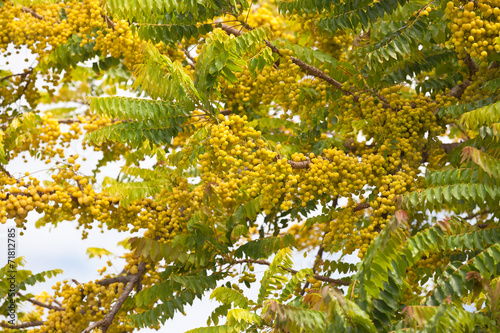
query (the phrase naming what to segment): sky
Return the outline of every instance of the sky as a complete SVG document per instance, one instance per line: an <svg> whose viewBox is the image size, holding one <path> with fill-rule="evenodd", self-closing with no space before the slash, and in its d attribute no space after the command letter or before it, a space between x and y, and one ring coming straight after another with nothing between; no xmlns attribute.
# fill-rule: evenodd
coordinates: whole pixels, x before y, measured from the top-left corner
<svg viewBox="0 0 500 333"><path fill-rule="evenodd" d="M81 240L81 230L76 229L77 222L60 222L57 227L51 226L36 228L35 224L40 215L35 212L31 212L23 235L17 235L17 255L23 257L26 262L25 269L31 270L35 274L45 270L62 269L64 273L28 289L27 292L34 294L46 291L52 294L52 285L59 281L70 280L74 279L81 283L101 278L97 270L106 265L106 261L110 258L114 265L108 268L108 272L121 272L125 261L119 257L126 251L116 244L131 235L127 233L120 233L114 230L106 230L103 234L99 228L88 229L89 234L87 239ZM158 332L181 333L194 328L206 326L206 321L212 312L220 303L210 300L208 292L202 300L196 300L193 305L186 308L186 317L179 313L174 319L168 320ZM29 172L39 179L49 179L50 175L46 171L47 167L45 163L32 159L26 164L19 158L15 158L5 168L15 177L23 176L25 172ZM26 50L22 50L19 55L7 58L0 57L0 69L8 69L15 73L21 73L22 69L34 64L34 57ZM78 153L82 157L86 157L87 161L81 163L81 173L89 176L98 159L100 154L92 151L83 151L79 142L75 142L67 151L66 156ZM14 221L8 221L5 225L0 224L0 261L0 267L7 263L7 229L15 225ZM311 253L298 253L294 256L296 269L311 267L314 261L315 251ZM111 258L106 257L89 259L86 253L89 247L104 248L116 255ZM112 163L103 169L102 173L98 175L98 180L108 176L115 178L120 169L120 163ZM256 300L259 284L255 283L251 290L244 294ZM257 281L261 278L265 268L256 266L255 270ZM348 262L357 262L356 253L344 260ZM140 333L157 332L150 329L140 329ZM228 280L235 283L238 277ZM331 277L339 279L340 275L335 275Z"/></svg>

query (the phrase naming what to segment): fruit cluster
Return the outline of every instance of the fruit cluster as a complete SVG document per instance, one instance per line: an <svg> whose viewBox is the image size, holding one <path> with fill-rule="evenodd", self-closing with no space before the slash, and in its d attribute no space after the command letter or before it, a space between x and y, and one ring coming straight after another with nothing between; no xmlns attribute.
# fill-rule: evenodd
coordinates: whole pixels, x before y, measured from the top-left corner
<svg viewBox="0 0 500 333"><path fill-rule="evenodd" d="M474 1L467 2L457 1L448 1L445 12L447 17L451 22L448 25L452 33L452 38L447 41L447 45L454 47L458 57L463 61L468 55L481 60L486 60L489 54L500 51L500 46L494 42L499 35L500 29L500 22L497 21L500 16L500 8L496 2Z"/></svg>

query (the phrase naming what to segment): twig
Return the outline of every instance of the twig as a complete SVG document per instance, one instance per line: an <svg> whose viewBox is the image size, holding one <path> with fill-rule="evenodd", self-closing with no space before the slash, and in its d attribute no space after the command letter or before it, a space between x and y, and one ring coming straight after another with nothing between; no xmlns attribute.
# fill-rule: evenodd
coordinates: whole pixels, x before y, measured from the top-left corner
<svg viewBox="0 0 500 333"><path fill-rule="evenodd" d="M133 274L124 276L119 276L98 281L96 283L102 286L109 286L110 284L117 283L128 283L135 278L138 273L135 273L137 274Z"/></svg>
<svg viewBox="0 0 500 333"><path fill-rule="evenodd" d="M354 290L357 280L356 278L353 282L351 293L350 298L351 302L352 301L354 294Z"/></svg>
<svg viewBox="0 0 500 333"><path fill-rule="evenodd" d="M326 81L331 84L338 89L343 91L342 88L342 84L329 76L319 69L309 65L302 61L294 57L291 57L292 62L298 66L302 69L308 74L322 79ZM240 31L234 28L225 24L221 24L221 29L225 31L226 33L231 34L235 36L239 36L241 35ZM268 41L264 40L267 46L275 53L281 56L280 50ZM249 30L254 30L244 22L240 22L245 28ZM348 93L347 91L344 93Z"/></svg>
<svg viewBox="0 0 500 333"><path fill-rule="evenodd" d="M370 204L365 202L364 203L360 203L356 206L353 208L353 212L355 212L363 210L370 207Z"/></svg>
<svg viewBox="0 0 500 333"><path fill-rule="evenodd" d="M28 75L32 73L33 73L33 68L30 68L30 69L22 73L13 74L0 78L0 82L4 81L11 78L12 77L19 76L23 79Z"/></svg>
<svg viewBox="0 0 500 333"><path fill-rule="evenodd" d="M465 57L464 62L467 66L469 70L469 78L468 78L462 83L457 85L450 89L450 91L448 95L453 97L460 98L464 92L465 90L472 82L471 78L477 73L478 69L478 67L474 60L467 54L466 59Z"/></svg>
<svg viewBox="0 0 500 333"><path fill-rule="evenodd" d="M0 164L0 170L6 175L10 178L14 178L13 177L5 168L4 165Z"/></svg>
<svg viewBox="0 0 500 333"><path fill-rule="evenodd" d="M0 323L0 327L6 328L9 329L19 329L31 327L40 326L44 324L44 321L31 321L33 322L22 323L24 324L13 325L2 323Z"/></svg>
<svg viewBox="0 0 500 333"><path fill-rule="evenodd" d="M33 10L29 8L23 6L22 8L22 12L27 13L31 15L37 19L42 20L44 20L44 17L38 14Z"/></svg>
<svg viewBox="0 0 500 333"><path fill-rule="evenodd" d="M106 315L102 320L95 322L91 325L82 331L81 333L90 333L94 328L100 327L103 333L106 333L114 318L120 309L134 287L139 281L144 273L146 269L146 262L141 262L138 266L138 272L134 276L128 283L110 311Z"/></svg>
<svg viewBox="0 0 500 333"><path fill-rule="evenodd" d="M58 306L56 306L50 305L42 302L35 299L29 298L27 298L19 292L17 292L17 295L24 298L28 301L35 305L39 306L52 310L60 311L64 311L66 309Z"/></svg>
<svg viewBox="0 0 500 333"><path fill-rule="evenodd" d="M316 257L312 270L315 275L316 271L319 261L322 257L324 250L323 245L321 244L316 255ZM304 295L306 290L310 284L308 280L304 285L300 294L303 295Z"/></svg>
<svg viewBox="0 0 500 333"><path fill-rule="evenodd" d="M102 17L105 21L109 28L110 28L114 31L116 26L115 24L107 15L101 14Z"/></svg>
<svg viewBox="0 0 500 333"><path fill-rule="evenodd" d="M182 50L184 53L187 59L189 59L191 61L190 65L193 69L196 65L196 60L190 55L188 50L183 46L182 45Z"/></svg>

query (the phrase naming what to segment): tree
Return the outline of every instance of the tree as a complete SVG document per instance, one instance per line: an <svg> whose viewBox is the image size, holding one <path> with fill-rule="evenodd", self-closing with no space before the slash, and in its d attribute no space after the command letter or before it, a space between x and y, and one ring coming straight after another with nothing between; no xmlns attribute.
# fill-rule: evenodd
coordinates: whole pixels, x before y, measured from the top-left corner
<svg viewBox="0 0 500 333"><path fill-rule="evenodd" d="M405 1L248 0L148 1L88 0L63 2L8 0L0 6L0 47L7 58L14 57L8 50L30 49L37 62L20 73L1 70L1 222L14 218L19 228L33 228L25 222L31 210L43 214L37 225L76 220L85 238L92 224L130 234L127 264L119 275L103 272L94 282L57 282L53 295L29 295L29 286L58 274L59 270L36 273L18 269L16 302L36 304L36 310L19 314L19 322L0 324L8 332L130 332L139 327L158 327L207 292L220 303L208 320L209 327L189 332L283 332L472 331L491 332L500 330L498 283L500 257L499 208L500 54L500 4L487 1ZM32 174L16 180L9 172L7 162L18 156L47 162L54 182L41 182ZM67 155L65 148L81 142L86 150L103 154L91 176L78 172L84 157ZM125 163L117 177L98 185L95 175L112 160ZM313 267L299 270L293 269L293 251L317 252ZM9 285L1 283L2 315L8 315ZM259 284L258 299L250 299L241 287ZM257 264L268 268L258 283L253 270ZM143 159L154 159L154 168L140 168ZM346 262L346 254L357 254L358 264ZM224 283L226 278L238 275L239 284ZM122 97L115 94L124 90L138 97ZM330 253L342 253L338 260L327 259ZM331 278L336 271L344 274L342 279ZM47 104L50 111L40 111L41 104ZM0 271L5 279L7 266ZM105 249L92 249L97 255Z"/></svg>

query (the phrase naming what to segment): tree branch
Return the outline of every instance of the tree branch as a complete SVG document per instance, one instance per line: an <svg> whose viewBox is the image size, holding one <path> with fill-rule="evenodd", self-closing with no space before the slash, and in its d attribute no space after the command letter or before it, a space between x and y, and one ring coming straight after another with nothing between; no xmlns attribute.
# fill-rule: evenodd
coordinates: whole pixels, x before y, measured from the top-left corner
<svg viewBox="0 0 500 333"><path fill-rule="evenodd" d="M44 321L31 321L33 322L22 323L24 324L13 325L2 323L0 323L0 327L6 328L9 329L20 329L24 328L40 326L44 324Z"/></svg>
<svg viewBox="0 0 500 333"><path fill-rule="evenodd" d="M23 6L22 8L22 12L27 13L31 15L37 19L42 20L44 19L44 17L38 14L33 10L29 8Z"/></svg>
<svg viewBox="0 0 500 333"><path fill-rule="evenodd" d="M370 207L370 204L366 202L362 203L360 203L356 206L353 208L353 212L355 212L363 210Z"/></svg>
<svg viewBox="0 0 500 333"><path fill-rule="evenodd" d="M314 262L312 270L315 275L316 273L317 267L319 263L322 258L324 251L323 243L321 243L317 252L315 262ZM302 296L305 294L306 290L309 286L310 285L309 281L306 281L300 293Z"/></svg>
<svg viewBox="0 0 500 333"><path fill-rule="evenodd" d="M114 32L115 28L115 24L107 15L101 14L101 16L105 21L109 28L111 28Z"/></svg>
<svg viewBox="0 0 500 333"><path fill-rule="evenodd" d="M82 331L81 333L90 333L94 328L101 327L102 332L106 333L109 327L112 323L114 318L120 309L134 287L139 281L144 273L146 269L146 262L141 262L138 266L138 270L137 274L132 275L135 276L130 280L117 300L110 311L106 315L102 320L95 322L91 325Z"/></svg>
<svg viewBox="0 0 500 333"><path fill-rule="evenodd" d="M31 68L22 73L13 74L0 78L0 82L4 81L16 76L19 76L23 79L30 74L34 73L33 72L33 68Z"/></svg>
<svg viewBox="0 0 500 333"><path fill-rule="evenodd" d="M188 64L194 69L196 65L196 60L190 55L188 50L183 46L181 45L182 46L182 50L184 53L187 59L191 61L192 62Z"/></svg>
<svg viewBox="0 0 500 333"><path fill-rule="evenodd" d="M329 83L346 94L350 94L350 92L342 90L343 85L329 76L319 69L307 64L304 62L294 57L291 57L292 62L298 66L308 74L322 79ZM225 31L226 33L231 34L237 37L241 35L241 32L233 27L229 26L225 24L220 24L221 29ZM275 53L281 56L280 50L268 41L264 40L265 44ZM254 29L244 22L239 22L248 30L252 30Z"/></svg>
<svg viewBox="0 0 500 333"><path fill-rule="evenodd" d="M21 297L25 298L25 300L30 302L35 305L46 308L52 310L59 311L63 311L66 309L58 306L56 306L50 305L42 302L35 299L29 298L27 298L19 292L17 292L17 296L18 295Z"/></svg>
<svg viewBox="0 0 500 333"><path fill-rule="evenodd" d="M98 284L102 286L109 286L110 284L117 283L128 283L135 278L138 273L135 273L137 274L133 274L124 276L119 276L112 278L102 280L95 282Z"/></svg>
<svg viewBox="0 0 500 333"><path fill-rule="evenodd" d="M358 101L359 97L354 95L350 90L343 89L343 84L337 81L319 69L306 63L299 59L292 56L290 58L294 64L301 68L306 74L319 78L327 82L339 90L346 95L353 95L355 101ZM241 32L233 27L229 26L225 24L220 24L221 29L225 31L226 33L231 34L237 37L241 35ZM265 44L272 50L272 52L282 56L279 49L268 41L264 40ZM384 108L390 108L390 105L388 104L386 99L379 95L375 94L382 104ZM245 22L238 22L249 31L254 29Z"/></svg>
<svg viewBox="0 0 500 333"><path fill-rule="evenodd" d="M348 286L349 286L351 282L343 280L339 279L334 279L329 277L317 275L313 275L312 277L317 280L337 285ZM256 260L257 259L243 259L239 260L236 260L230 263L235 264L252 263L270 266L271 264L269 261L260 259ZM279 265L279 267L291 273L291 274L295 274L299 272L296 270Z"/></svg>
<svg viewBox="0 0 500 333"><path fill-rule="evenodd" d="M467 66L469 70L469 78L468 78L462 83L457 85L450 89L450 91L448 95L453 97L460 98L464 92L465 90L472 82L471 78L477 73L478 69L478 67L474 60L467 54L466 59L465 57L464 62Z"/></svg>

